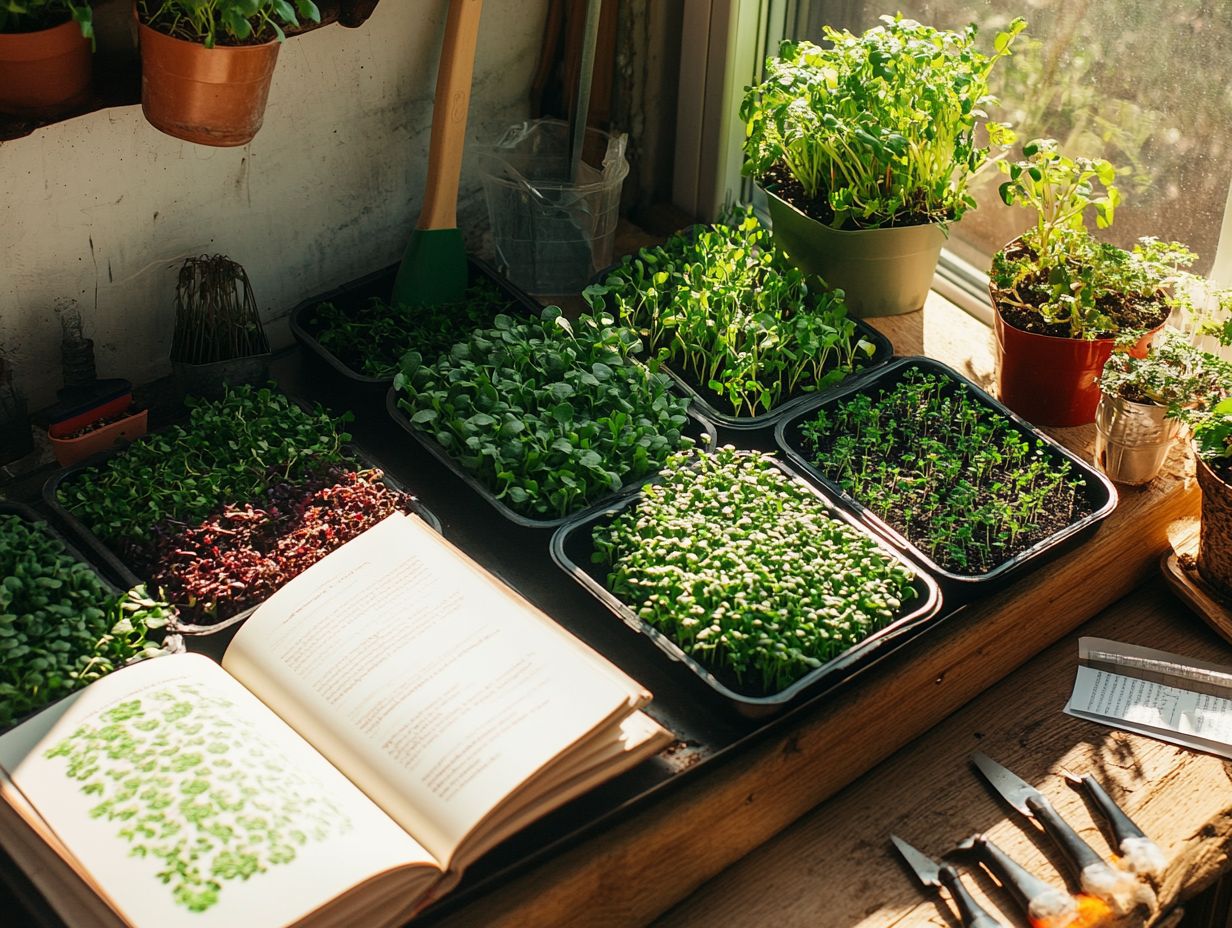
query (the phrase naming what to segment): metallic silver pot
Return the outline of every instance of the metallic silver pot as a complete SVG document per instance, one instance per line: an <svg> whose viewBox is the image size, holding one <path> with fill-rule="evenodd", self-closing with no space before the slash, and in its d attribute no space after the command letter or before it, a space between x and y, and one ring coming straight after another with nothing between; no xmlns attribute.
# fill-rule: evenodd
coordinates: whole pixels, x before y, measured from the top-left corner
<svg viewBox="0 0 1232 928"><path fill-rule="evenodd" d="M1158 405L1138 403L1101 393L1096 412L1095 464L1115 482L1132 485L1145 484L1155 477L1163 466L1173 443L1180 433L1180 422L1165 418L1166 408Z"/></svg>

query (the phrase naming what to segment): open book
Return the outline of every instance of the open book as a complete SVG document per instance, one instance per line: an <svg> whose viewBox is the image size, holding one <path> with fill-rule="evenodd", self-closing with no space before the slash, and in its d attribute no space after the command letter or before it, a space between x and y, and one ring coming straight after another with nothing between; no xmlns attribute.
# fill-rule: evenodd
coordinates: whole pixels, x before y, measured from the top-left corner
<svg viewBox="0 0 1232 928"><path fill-rule="evenodd" d="M132 665L96 682L0 737L0 841L62 916L72 926L397 926L453 884L467 865L505 837L572 797L660 750L672 737L638 709L650 698L642 688L468 559L416 518L396 514L315 564L263 604L239 631L219 665L198 654L171 655Z"/></svg>

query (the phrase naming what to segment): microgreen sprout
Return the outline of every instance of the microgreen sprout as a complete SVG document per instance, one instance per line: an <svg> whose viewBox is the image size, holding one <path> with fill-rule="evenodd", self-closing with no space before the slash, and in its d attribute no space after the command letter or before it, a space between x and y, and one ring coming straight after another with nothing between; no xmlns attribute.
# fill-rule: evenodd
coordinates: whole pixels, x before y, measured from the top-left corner
<svg viewBox="0 0 1232 928"><path fill-rule="evenodd" d="M984 574L1083 515L1090 506L1080 489L1085 485L1068 462L1048 453L1044 443L1021 432L1008 420L946 377L909 368L897 384L857 393L803 421L801 430L809 461L820 472L905 537L945 570L966 575Z"/></svg>
<svg viewBox="0 0 1232 928"><path fill-rule="evenodd" d="M626 257L601 284L587 288L584 295L595 310L612 310L620 323L639 331L658 361L669 365L697 389L712 394L734 414L750 416L766 412L796 395L833 386L870 359L875 349L871 343L861 338L847 312L841 291L825 290L788 262L772 245L769 232L749 209L734 211L725 222L690 234L676 234L664 244Z"/></svg>
<svg viewBox="0 0 1232 928"><path fill-rule="evenodd" d="M585 315L570 324L558 307L547 307L539 319L518 320L506 315L497 316L493 328L476 331L432 362L413 350L405 356L393 386L402 394L397 403L414 425L435 440L456 462L516 512L538 518L564 517L656 470L671 452L692 442L683 432L688 401L669 392L670 379L633 359L642 342L632 330L615 325L609 314Z"/></svg>
<svg viewBox="0 0 1232 928"><path fill-rule="evenodd" d="M912 572L865 535L830 514L808 487L779 469L768 455L725 446L711 455L694 451L671 456L661 474L661 482L646 485L643 499L593 531L593 562L608 567L607 587L640 616L701 663L735 682L737 688L762 695L779 691L899 617L904 603L916 596Z"/></svg>

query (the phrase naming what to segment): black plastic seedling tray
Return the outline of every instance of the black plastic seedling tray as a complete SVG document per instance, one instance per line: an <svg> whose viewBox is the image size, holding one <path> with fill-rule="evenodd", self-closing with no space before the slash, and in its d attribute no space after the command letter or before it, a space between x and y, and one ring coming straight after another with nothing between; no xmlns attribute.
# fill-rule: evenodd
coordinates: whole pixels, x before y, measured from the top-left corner
<svg viewBox="0 0 1232 928"><path fill-rule="evenodd" d="M745 431L772 427L785 417L815 399L832 395L850 383L886 365L894 356L893 345L887 336L861 319L853 318L858 336L874 345L873 355L841 382L823 390L798 394L767 411L751 416L742 416L722 411L717 404L722 400L706 388L694 383L667 363L660 364L658 369L668 375L681 391L692 399L701 413L712 422L727 429ZM623 258L603 269L591 279L591 284L601 284L622 266ZM696 223L678 233L688 239L707 227Z"/></svg>
<svg viewBox="0 0 1232 928"><path fill-rule="evenodd" d="M370 390L374 398L380 398L392 382L394 376L376 377L353 370L317 340L317 330L311 325L311 313L319 303L331 302L343 310L362 306L375 296L387 300L392 290L399 265L393 265L379 271L369 274L329 291L310 298L297 305L290 314L289 323L292 334L313 364L319 369L329 371L360 389ZM493 282L529 315L537 315L542 307L538 302L496 271L492 266L478 258L468 256L470 281L484 276Z"/></svg>
<svg viewBox="0 0 1232 928"><path fill-rule="evenodd" d="M51 523L29 506L15 501L0 500L0 515L13 515L28 523L36 524L61 543L69 556L87 565L96 575L105 587L116 596L121 596L124 592L100 566L89 558ZM161 629L151 630L149 634L149 640L160 643L168 653L176 653L185 650L182 641L169 625ZM12 728L48 708L44 706L29 713L8 726L0 726L0 733ZM137 657L130 659L130 663L149 658Z"/></svg>
<svg viewBox="0 0 1232 928"><path fill-rule="evenodd" d="M414 426L405 412L398 407L398 392L391 387L387 394L386 405L389 416L424 448L503 516L516 525L529 528L554 529L577 517L578 513L550 519L538 519L520 514L508 506L474 476L462 469L449 453L429 435ZM715 426L691 407L686 411L690 421L682 431L703 448L713 448L718 440ZM646 482L650 476L644 476L628 483L622 488L590 504L585 511L604 505L621 494Z"/></svg>
<svg viewBox="0 0 1232 928"><path fill-rule="evenodd" d="M59 501L58 492L61 486L70 481L84 469L100 464L117 455L125 453L123 448L90 457L51 476L43 486L42 494L45 503L55 516L91 554L97 564L130 588L144 582L118 555ZM211 635L232 627L247 619L258 606L253 606L219 622L208 625L174 622L174 631L187 635ZM409 493L408 489L360 447L349 443L345 448L364 469L378 468L383 472L382 481L392 489ZM441 521L417 498L413 498L412 511L426 522L438 533L444 533Z"/></svg>
<svg viewBox="0 0 1232 928"><path fill-rule="evenodd" d="M924 357L908 357L899 359L878 372L862 377L827 397L815 398L777 425L775 432L777 444L797 467L856 513L861 520L924 566L939 580L951 605L968 602L1005 585L1092 536L1117 505L1117 492L1107 477L1039 429L1021 418L971 381L943 363ZM1084 493L1090 512L983 574L964 574L944 569L894 528L810 464L801 429L820 409L829 408L859 393L878 397L897 384L910 369L939 374L953 382L955 389L966 391L1036 444L1055 462L1067 461L1084 484Z"/></svg>
<svg viewBox="0 0 1232 928"><path fill-rule="evenodd" d="M919 565L836 504L825 493L783 462L772 460L781 471L810 491L831 518L842 521L876 542L886 554L914 571L916 596L893 621L777 693L755 696L739 692L717 677L712 671L685 652L674 640L639 617L632 608L607 589L604 570L591 562L594 527L610 523L622 510L638 504L645 494L640 490L628 492L608 506L595 508L561 526L552 537L551 554L555 563L633 630L651 640L668 659L686 667L707 687L736 712L754 719L781 711L791 703L834 687L865 669L920 631L941 612L942 600L938 583Z"/></svg>

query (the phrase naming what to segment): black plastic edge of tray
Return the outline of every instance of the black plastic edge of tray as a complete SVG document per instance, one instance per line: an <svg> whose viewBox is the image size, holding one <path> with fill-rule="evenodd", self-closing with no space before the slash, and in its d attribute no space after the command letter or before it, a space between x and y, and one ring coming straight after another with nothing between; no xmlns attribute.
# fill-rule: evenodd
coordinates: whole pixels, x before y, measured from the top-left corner
<svg viewBox="0 0 1232 928"><path fill-rule="evenodd" d="M92 561L49 520L28 505L17 501L0 499L0 515L14 515L26 522L39 525L51 536L62 544L67 554L90 568L104 585L116 596L123 596L125 592ZM178 653L185 650L177 630L168 626L150 631L151 639L160 643L167 653ZM7 726L0 726L0 733L8 731L53 705L58 699L28 713ZM129 659L128 664L147 659L138 657ZM71 693L59 698L67 698Z"/></svg>
<svg viewBox="0 0 1232 928"><path fill-rule="evenodd" d="M370 296L387 295L391 288L399 265L393 265L368 274L319 295L308 298L294 307L289 316L289 326L294 338L309 357L326 366L336 374L362 388L369 388L383 392L392 382L393 376L381 378L362 374L353 370L322 345L314 334L305 325L306 317L318 304L352 299L355 295L365 300ZM537 314L543 309L541 304L499 273L491 264L468 254L467 259L472 278L476 274L486 276L515 302L520 304L528 313Z"/></svg>
<svg viewBox="0 0 1232 928"><path fill-rule="evenodd" d="M642 620L631 608L610 592L598 576L577 561L569 552L570 542L577 536L589 554L594 525L613 519L620 511L639 502L645 494L640 490L625 493L606 507L596 507L562 525L552 536L550 551L554 562L630 628L651 640L671 661L683 664L741 715L759 719L784 709L789 703L811 696L851 678L888 652L885 645L903 641L941 613L943 596L938 582L906 553L896 548L836 503L825 491L803 477L795 468L775 458L769 458L776 467L807 490L824 506L830 516L847 524L863 536L872 539L885 554L908 567L916 575L913 585L920 596L914 608L907 609L891 622L775 694L758 698L736 692L716 678L707 668L684 652L670 637Z"/></svg>
<svg viewBox="0 0 1232 928"><path fill-rule="evenodd" d="M473 475L463 470L448 452L430 436L415 427L397 404L398 393L392 386L387 393L386 404L388 415L425 449L504 517L515 525L535 529L554 529L586 512L604 506L622 494L647 482L653 473L627 483L618 490L603 497L575 513L550 519L535 519L516 512L499 499ZM713 449L717 443L717 430L707 418L695 410L691 401L686 413L699 434L692 434L685 429L681 433L693 438L696 444L706 450Z"/></svg>
<svg viewBox="0 0 1232 928"><path fill-rule="evenodd" d="M736 431L748 431L771 427L801 407L818 398L831 396L853 382L879 370L893 359L894 351L892 343L886 335L860 318L848 315L849 319L855 324L857 334L874 345L874 353L867 363L855 369L839 383L820 391L804 393L794 397L767 411L753 416L736 416L720 411L694 386L666 362L659 365L659 369L672 379L679 389L692 399L702 414L715 424ZM617 260L593 276L590 285L600 284L623 265L625 258L636 258L640 249ZM687 227L676 234L690 239L711 226L699 223Z"/></svg>
<svg viewBox="0 0 1232 928"><path fill-rule="evenodd" d="M822 486L874 530L908 553L940 580L953 604L957 605L1000 588L1091 536L1118 504L1117 491L1107 477L1063 445L1013 412L973 382L942 362L922 356L907 356L899 359L872 375L858 380L829 396L815 398L806 407L779 422L775 430L776 444L805 475ZM896 382L905 371L912 368L938 373L955 382L992 410L1005 418L1019 430L1071 464L1084 481L1086 497L1093 511L983 574L967 575L946 570L857 500L850 496L809 462L799 439L801 422L823 407L833 405L854 394L874 391L888 382Z"/></svg>
<svg viewBox="0 0 1232 928"><path fill-rule="evenodd" d="M103 568L130 588L144 582L96 535L58 500L58 489L82 469L102 464L111 458L124 452L124 447L94 455L55 473L43 484L42 493L44 502L57 520L83 545ZM375 468L382 470L382 481L392 489L412 495L412 510L439 534L444 534L441 520L398 480L359 445L348 443L345 447L365 469ZM240 623L250 616L260 604L242 611L218 623L207 625L173 622L173 631L184 635L203 636L215 634ZM298 405L305 406L304 401L291 397Z"/></svg>

